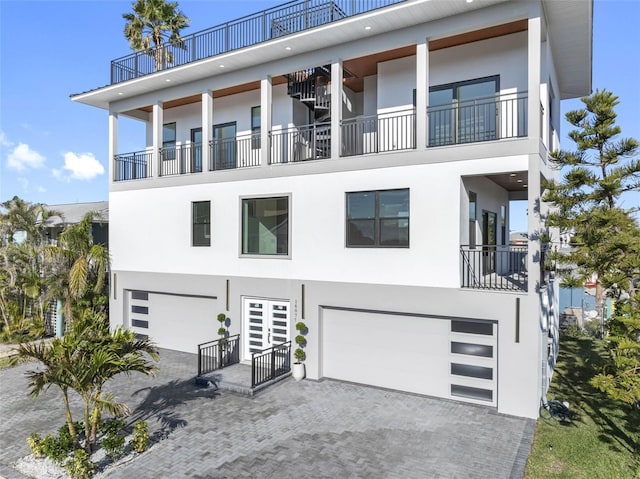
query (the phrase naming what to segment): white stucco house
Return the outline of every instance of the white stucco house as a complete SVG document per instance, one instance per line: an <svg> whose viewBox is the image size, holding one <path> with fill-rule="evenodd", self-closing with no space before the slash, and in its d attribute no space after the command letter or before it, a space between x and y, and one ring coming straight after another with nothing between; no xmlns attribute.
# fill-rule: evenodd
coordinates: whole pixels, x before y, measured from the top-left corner
<svg viewBox="0 0 640 479"><path fill-rule="evenodd" d="M72 96L72 100L108 111L110 175L111 322L151 337L161 347L196 353L197 344L217 338L217 313L227 313L229 334L239 336L239 360L250 361L252 354L293 339L298 320L307 323L306 372L308 379L331 378L479 404L516 416L537 417L557 352L557 285L541 268L544 256L537 234L545 230L541 182L559 175L548 165L548 151L559 147L560 101L591 93L592 1L540 0L299 0L192 34L184 31L185 48L172 48L166 63L157 64L149 53L134 53L111 62L111 84ZM509 204L517 199L528 203L526 244L509 245ZM119 119L132 117L147 126L136 153L119 150Z"/></svg>

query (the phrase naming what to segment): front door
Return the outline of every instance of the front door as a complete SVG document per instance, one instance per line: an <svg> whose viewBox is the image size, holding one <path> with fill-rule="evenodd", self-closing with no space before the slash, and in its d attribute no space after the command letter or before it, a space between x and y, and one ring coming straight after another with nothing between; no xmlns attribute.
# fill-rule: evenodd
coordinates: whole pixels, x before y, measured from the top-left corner
<svg viewBox="0 0 640 479"><path fill-rule="evenodd" d="M276 345L286 342L290 340L290 330L289 326L290 318L290 305L289 301L259 299L260 298L243 298L244 336L244 359L249 361L252 353L261 351Z"/></svg>
<svg viewBox="0 0 640 479"><path fill-rule="evenodd" d="M497 214L489 211L483 211L483 226L482 230L483 240L483 274L487 274L494 273L496 269L496 252L497 236L496 232Z"/></svg>

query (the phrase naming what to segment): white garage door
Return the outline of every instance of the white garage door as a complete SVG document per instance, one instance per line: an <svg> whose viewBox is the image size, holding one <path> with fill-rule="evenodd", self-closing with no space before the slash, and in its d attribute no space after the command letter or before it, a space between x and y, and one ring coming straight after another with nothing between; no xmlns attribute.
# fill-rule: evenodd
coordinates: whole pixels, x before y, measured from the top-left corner
<svg viewBox="0 0 640 479"><path fill-rule="evenodd" d="M453 321L447 318L434 318L339 310L324 308L322 316L322 376L331 378L434 396L457 399L491 405L496 404L496 373L495 325L489 322Z"/></svg>
<svg viewBox="0 0 640 479"><path fill-rule="evenodd" d="M213 340L218 338L217 330L219 326L216 317L219 310L216 299L208 297L199 297L156 292L138 291L127 291L127 320L124 325L131 328L137 335L149 337L158 347L193 353L197 353L197 344Z"/></svg>

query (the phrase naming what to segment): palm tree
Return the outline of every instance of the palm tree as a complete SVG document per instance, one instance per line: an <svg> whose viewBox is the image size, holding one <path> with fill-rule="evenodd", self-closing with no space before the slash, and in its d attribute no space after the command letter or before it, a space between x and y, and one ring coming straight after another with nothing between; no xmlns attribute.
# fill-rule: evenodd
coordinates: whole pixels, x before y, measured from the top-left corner
<svg viewBox="0 0 640 479"><path fill-rule="evenodd" d="M122 14L126 22L124 30L124 34L133 50L143 52L154 58L155 66L155 71L162 70L165 66L173 61L173 56L168 47L170 45L176 48L185 48L184 41L180 35L180 30L189 26L190 20L179 10L177 2L166 2L166 0L138 0L132 5L133 13Z"/></svg>

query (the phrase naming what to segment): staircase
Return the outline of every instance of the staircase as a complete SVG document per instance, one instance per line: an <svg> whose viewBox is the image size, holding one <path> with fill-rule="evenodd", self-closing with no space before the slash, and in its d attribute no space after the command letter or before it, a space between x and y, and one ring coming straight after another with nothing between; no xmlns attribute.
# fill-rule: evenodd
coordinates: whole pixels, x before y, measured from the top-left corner
<svg viewBox="0 0 640 479"><path fill-rule="evenodd" d="M311 146L313 150L314 158L331 158L331 117L330 66L326 65L302 70L288 74L288 96L298 100L313 112L313 124L306 129L300 131L302 141Z"/></svg>

